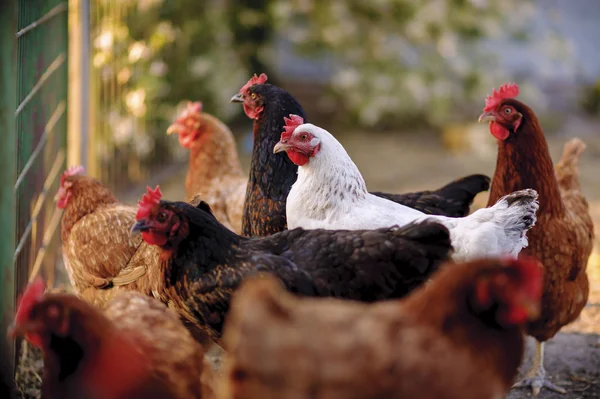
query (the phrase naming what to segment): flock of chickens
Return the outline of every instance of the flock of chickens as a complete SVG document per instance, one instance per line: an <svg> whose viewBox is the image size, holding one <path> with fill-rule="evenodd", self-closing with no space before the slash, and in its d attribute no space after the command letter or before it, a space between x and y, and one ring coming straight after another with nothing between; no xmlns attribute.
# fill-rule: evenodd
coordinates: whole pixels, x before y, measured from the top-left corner
<svg viewBox="0 0 600 399"><path fill-rule="evenodd" d="M533 368L519 386L565 391L547 380L543 366L544 342L578 317L588 298L586 264L592 250L593 228L587 202L580 190L577 163L586 145L577 138L566 143L560 164L553 166L544 135L533 110L515 98L519 91L517 84L504 85L487 97L479 122L486 122L498 143L497 165L492 182L485 175L473 175L452 182L437 190L404 194L370 193L356 165L333 134L308 122L302 107L289 92L268 83L266 74L252 77L233 98L253 121L254 143L249 179L242 172L232 132L220 121L202 111L201 103L190 103L166 133L179 135L179 143L190 150L185 203L163 200L159 187L147 189L136 208L121 204L101 182L82 174L83 167L70 167L61 178L56 206L64 209L61 232L64 262L77 296L47 291L41 278L25 289L10 334L23 336L42 349L44 358L42 398L82 399L168 398L305 399L430 398L502 399L513 384L524 353L524 334L534 336L538 344ZM215 372L204 355L214 342L225 351L222 371ZM468 214L473 197L490 188L489 206Z"/></svg>

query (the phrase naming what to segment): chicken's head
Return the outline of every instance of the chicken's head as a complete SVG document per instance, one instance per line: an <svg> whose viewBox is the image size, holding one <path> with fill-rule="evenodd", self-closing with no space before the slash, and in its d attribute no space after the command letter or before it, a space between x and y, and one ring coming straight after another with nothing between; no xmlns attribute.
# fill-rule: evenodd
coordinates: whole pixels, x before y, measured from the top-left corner
<svg viewBox="0 0 600 399"><path fill-rule="evenodd" d="M71 188L73 183L70 179L71 176L79 175L84 172L83 166L79 165L77 166L73 166L67 169L63 174L60 179L60 186L58 192L55 197L55 199L59 208L63 209L66 207L69 200L71 196Z"/></svg>
<svg viewBox="0 0 600 399"><path fill-rule="evenodd" d="M510 84L501 85L497 91L494 89L491 95L487 96L485 103L484 112L479 118L479 123L489 122L491 134L498 140L506 140L512 133L516 133L522 122L523 114L518 110L520 103L513 99L519 94L519 88L516 83Z"/></svg>
<svg viewBox="0 0 600 399"><path fill-rule="evenodd" d="M486 269L476 280L471 300L472 305L475 311L481 314L490 314L497 324L505 328L524 325L526 322L535 320L539 315L541 303L542 287L542 266L536 259L530 258L508 259L501 262L501 266L493 269Z"/></svg>
<svg viewBox="0 0 600 399"><path fill-rule="evenodd" d="M285 122L284 131L281 135L280 141L275 146L273 152L277 153L285 151L292 162L298 166L302 166L307 164L311 158L318 154L321 148L321 139L319 138L314 126L309 124L304 124L304 120L300 116L291 114L289 118L284 118Z"/></svg>
<svg viewBox="0 0 600 399"><path fill-rule="evenodd" d="M267 79L267 75L263 72L259 77L255 73L252 78L240 89L239 93L232 97L230 101L237 103L243 103L244 113L251 119L258 119L264 110L264 100L263 96L257 88L257 85L262 85L266 83Z"/></svg>
<svg viewBox="0 0 600 399"><path fill-rule="evenodd" d="M160 246L165 246L171 237L176 235L181 225L181 220L177 213L161 201L162 194L158 185L154 190L147 186L147 192L138 203L138 210L136 216L137 223L131 229L133 234L141 233L142 237L148 244Z"/></svg>
<svg viewBox="0 0 600 399"><path fill-rule="evenodd" d="M45 289L45 283L42 278L38 277L35 281L28 286L18 301L18 305L14 323L9 327L8 334L10 338L19 335L24 335L34 346L42 347L42 339L38 332L41 328L41 323L35 317L37 305L42 302Z"/></svg>
<svg viewBox="0 0 600 399"><path fill-rule="evenodd" d="M45 294L45 283L40 276L35 281L30 284L25 290L20 300L13 325L9 327L9 336L25 336L30 343L38 347L42 348L49 347L51 335L64 337L70 334L70 320L74 312L70 304L73 300L78 301L74 296L61 294Z"/></svg>
<svg viewBox="0 0 600 399"><path fill-rule="evenodd" d="M201 118L202 106L202 102L188 102L186 108L177 118L174 123L169 126L167 130L167 134L175 133L179 135L179 142L182 147L186 148L190 148L199 136L200 136L202 123Z"/></svg>

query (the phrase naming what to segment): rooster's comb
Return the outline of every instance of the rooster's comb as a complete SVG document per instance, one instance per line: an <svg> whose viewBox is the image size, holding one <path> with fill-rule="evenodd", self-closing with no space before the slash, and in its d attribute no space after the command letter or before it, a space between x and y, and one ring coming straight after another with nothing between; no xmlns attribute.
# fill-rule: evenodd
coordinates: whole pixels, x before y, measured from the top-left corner
<svg viewBox="0 0 600 399"><path fill-rule="evenodd" d="M45 283L42 277L37 277L34 281L27 286L20 299L18 302L18 307L15 318L15 325L27 321L31 312L32 308L42 299L45 289Z"/></svg>
<svg viewBox="0 0 600 399"><path fill-rule="evenodd" d="M140 220L146 217L151 214L153 209L160 201L162 194L158 185L153 191L150 187L147 187L147 193L142 196L142 199L138 203L138 210L136 214L136 220Z"/></svg>
<svg viewBox="0 0 600 399"><path fill-rule="evenodd" d="M519 93L519 86L515 83L507 83L500 86L498 90L493 89L492 94L486 97L485 103L484 112L488 112L493 110L502 100L516 97Z"/></svg>
<svg viewBox="0 0 600 399"><path fill-rule="evenodd" d="M80 174L84 172L84 167L80 165L75 165L77 166L72 166L65 171L61 177L60 181L60 185L62 186L66 178L72 176Z"/></svg>
<svg viewBox="0 0 600 399"><path fill-rule="evenodd" d="M304 122L303 118L299 116L294 114L290 114L289 117L290 118L284 117L285 124L284 128L284 132L282 132L282 138L287 138L291 137L296 128L301 125L305 123Z"/></svg>
<svg viewBox="0 0 600 399"><path fill-rule="evenodd" d="M261 73L260 77L255 74L251 77L247 83L240 89L240 93L244 93L253 86L257 84L265 84L268 78L266 74L265 73Z"/></svg>

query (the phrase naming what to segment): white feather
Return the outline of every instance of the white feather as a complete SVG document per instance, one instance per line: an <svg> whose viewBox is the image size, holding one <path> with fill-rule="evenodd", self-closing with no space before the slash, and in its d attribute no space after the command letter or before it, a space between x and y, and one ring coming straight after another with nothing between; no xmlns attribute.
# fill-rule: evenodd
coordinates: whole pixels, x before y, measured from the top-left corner
<svg viewBox="0 0 600 399"><path fill-rule="evenodd" d="M526 233L535 223L538 206L536 190L523 190L502 198L492 207L481 209L466 217L461 218L427 215L415 209L369 194L362 175L341 144L327 131L311 124L303 124L296 128L295 133L304 132L312 134L321 144L319 152L309 160L307 164L298 168L298 177L287 198L287 222L290 229L301 227L307 229L346 229L351 230L384 228L396 225L403 226L413 221L430 220L439 222L449 229L454 251L454 260L466 260L484 257L506 255L516 257L523 247L527 246ZM514 203L509 207L509 199Z"/></svg>

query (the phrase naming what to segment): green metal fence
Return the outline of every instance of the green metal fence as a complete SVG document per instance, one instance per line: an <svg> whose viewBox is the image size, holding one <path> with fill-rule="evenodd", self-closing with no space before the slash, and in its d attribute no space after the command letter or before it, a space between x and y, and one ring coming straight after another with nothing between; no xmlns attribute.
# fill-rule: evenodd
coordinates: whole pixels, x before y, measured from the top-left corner
<svg viewBox="0 0 600 399"><path fill-rule="evenodd" d="M2 332L12 317L15 297L31 277L41 273L49 280L53 279L54 261L51 249L57 244L58 230L61 214L54 205L53 197L58 188L59 176L65 166L66 157L68 17L66 0L4 0L0 9L2 80L3 86L0 92L2 140L0 182L3 186L0 205L2 241Z"/></svg>

